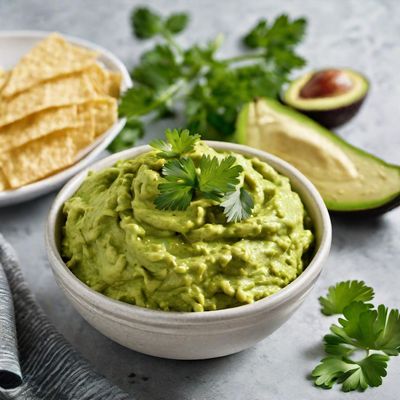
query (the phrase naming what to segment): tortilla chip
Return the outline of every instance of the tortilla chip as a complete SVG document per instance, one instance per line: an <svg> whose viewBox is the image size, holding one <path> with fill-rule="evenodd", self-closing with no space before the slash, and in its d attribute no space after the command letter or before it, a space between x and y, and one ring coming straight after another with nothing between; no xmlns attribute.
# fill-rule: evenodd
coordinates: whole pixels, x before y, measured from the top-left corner
<svg viewBox="0 0 400 400"><path fill-rule="evenodd" d="M95 137L95 128L94 115L94 111L87 107L85 108L81 108L78 115L79 127L79 134L73 135L74 143L75 143L76 151L77 152L87 146L92 142Z"/></svg>
<svg viewBox="0 0 400 400"><path fill-rule="evenodd" d="M56 131L70 127L74 127L79 125L79 121L77 119L78 114L77 110L77 106L73 105L59 108L51 108L27 117L13 123L0 128L0 152L6 151L13 148L21 146L28 142L39 138Z"/></svg>
<svg viewBox="0 0 400 400"><path fill-rule="evenodd" d="M117 99L120 97L121 87L122 77L120 73L112 71L108 71L108 94L113 97Z"/></svg>
<svg viewBox="0 0 400 400"><path fill-rule="evenodd" d="M9 185L5 175L3 171L0 165L0 191L7 190L9 187Z"/></svg>
<svg viewBox="0 0 400 400"><path fill-rule="evenodd" d="M96 60L97 53L69 43L64 38L55 32L41 41L23 57L12 71L10 78L2 93L3 97L10 97L16 94L31 88L40 83L54 78L84 70Z"/></svg>
<svg viewBox="0 0 400 400"><path fill-rule="evenodd" d="M90 80L86 74L80 73L48 82L32 88L10 99L0 98L0 127L6 125L43 110L54 107L59 107L74 104L80 104L99 97Z"/></svg>
<svg viewBox="0 0 400 400"><path fill-rule="evenodd" d="M29 183L33 182L73 163L74 161L74 155L76 150L73 138L69 130L74 130L77 128L68 128L62 134L56 133L46 136L35 141L30 142L23 146L11 150L3 154L1 161L4 173L12 188L17 188Z"/></svg>
<svg viewBox="0 0 400 400"><path fill-rule="evenodd" d="M5 71L1 69L0 70L0 93L1 93L10 75L10 73L9 71Z"/></svg>
<svg viewBox="0 0 400 400"><path fill-rule="evenodd" d="M108 73L99 63L95 63L85 70L85 74L87 75L90 80L96 91L100 95L108 95Z"/></svg>
<svg viewBox="0 0 400 400"><path fill-rule="evenodd" d="M87 126L81 125L81 127L64 129L30 142L20 147L12 149L4 153L0 157L0 163L11 188L16 188L38 180L54 173L71 165L76 161L75 156L80 146L88 142L82 138L87 137Z"/></svg>
<svg viewBox="0 0 400 400"><path fill-rule="evenodd" d="M85 73L87 74L99 95L105 95L114 97L119 99L122 77L120 73L107 70L100 65L99 63L95 63L88 68Z"/></svg>
<svg viewBox="0 0 400 400"><path fill-rule="evenodd" d="M118 116L117 107L117 103L116 99L112 98L105 98L100 100L87 103L79 106L79 109L86 107L89 107L93 110L94 118L95 138L99 136L109 129L117 120Z"/></svg>

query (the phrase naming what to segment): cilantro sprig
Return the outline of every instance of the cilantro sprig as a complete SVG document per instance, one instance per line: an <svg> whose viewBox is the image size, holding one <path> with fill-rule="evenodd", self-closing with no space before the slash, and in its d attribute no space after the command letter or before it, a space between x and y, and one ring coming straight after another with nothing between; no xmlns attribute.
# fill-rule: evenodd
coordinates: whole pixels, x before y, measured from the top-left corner
<svg viewBox="0 0 400 400"><path fill-rule="evenodd" d="M196 143L200 140L200 135L191 135L188 130L180 131L176 129L166 131L166 141L162 140L151 141L150 145L156 150L159 157L167 159L162 171L162 175L165 181L158 185L159 194L154 201L156 208L163 210L186 210L194 198L204 198L213 200L222 207L228 222L236 222L250 217L254 206L252 197L240 184L240 176L243 171L242 166L236 164L236 158L231 155L221 159L207 155L202 155L196 168L192 158L188 157L188 153L194 151Z"/></svg>
<svg viewBox="0 0 400 400"><path fill-rule="evenodd" d="M329 334L324 337L324 344L327 355L312 372L315 384L324 388L332 388L335 383L342 383L342 391L363 391L370 387L375 387L382 384L382 380L387 374L387 365L391 356L397 356L400 352L400 316L398 310L390 310L382 304L375 309L368 301L372 300L374 293L373 289L367 286L361 281L345 281L329 288L328 295L320 298L323 314L330 315L343 312L343 318L339 318L338 323L331 325ZM365 356L360 359L359 352L364 350Z"/></svg>
<svg viewBox="0 0 400 400"><path fill-rule="evenodd" d="M178 113L184 117L184 125L192 131L200 131L205 133L209 139L229 140L234 132L238 113L242 106L256 97L278 97L282 87L288 80L291 72L305 64L305 60L296 53L296 47L302 40L305 34L306 22L305 18L291 19L286 15L282 15L272 22L263 19L243 37L242 42L246 51L234 57L223 58L218 55L223 39L221 34L207 43L195 44L185 48L176 40L176 36L185 30L189 22L188 13L174 13L166 17L146 7L140 7L133 10L131 17L132 31L138 40L155 40L155 46L142 54L139 63L130 71L134 85L123 94L120 102L119 115L127 118L128 122L132 120L142 124L143 133L148 122ZM114 151L130 147L139 136L127 125L110 149Z"/></svg>
<svg viewBox="0 0 400 400"><path fill-rule="evenodd" d="M374 293L373 289L369 287L362 281L356 281L347 281L341 282L329 288L328 293L326 297L320 297L319 300L322 307L321 310L323 314L328 315L339 314L343 313L343 310L354 301L368 302L374 298Z"/></svg>

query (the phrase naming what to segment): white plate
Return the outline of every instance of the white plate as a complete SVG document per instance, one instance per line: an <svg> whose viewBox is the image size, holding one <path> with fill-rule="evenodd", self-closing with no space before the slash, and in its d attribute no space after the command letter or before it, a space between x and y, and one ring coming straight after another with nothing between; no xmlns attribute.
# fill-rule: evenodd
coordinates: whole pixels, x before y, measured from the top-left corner
<svg viewBox="0 0 400 400"><path fill-rule="evenodd" d="M59 188L71 177L94 161L97 156L103 151L122 129L125 123L125 119L119 119L114 125L85 150L85 153L80 160L70 167L56 174L49 177L14 190L0 191L0 207L20 203L41 196ZM19 59L25 54L39 41L50 34L52 32L40 31L4 31L0 33L0 67L4 69L9 69L15 66ZM70 42L86 48L93 49L99 53L99 60L107 69L120 72L122 76L121 92L133 85L126 67L123 64L117 57L107 50L97 45L85 40L62 34L64 38Z"/></svg>

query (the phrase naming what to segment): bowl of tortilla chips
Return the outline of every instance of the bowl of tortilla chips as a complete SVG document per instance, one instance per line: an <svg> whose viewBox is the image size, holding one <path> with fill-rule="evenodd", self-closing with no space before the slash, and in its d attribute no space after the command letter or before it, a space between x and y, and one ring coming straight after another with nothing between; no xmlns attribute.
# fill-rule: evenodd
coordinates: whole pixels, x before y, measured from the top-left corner
<svg viewBox="0 0 400 400"><path fill-rule="evenodd" d="M73 175L90 164L109 144L124 126L125 121L118 118L117 106L120 94L132 84L129 74L120 60L107 50L84 40L56 33L33 31L0 32L0 206L15 204L35 198L58 188Z"/></svg>

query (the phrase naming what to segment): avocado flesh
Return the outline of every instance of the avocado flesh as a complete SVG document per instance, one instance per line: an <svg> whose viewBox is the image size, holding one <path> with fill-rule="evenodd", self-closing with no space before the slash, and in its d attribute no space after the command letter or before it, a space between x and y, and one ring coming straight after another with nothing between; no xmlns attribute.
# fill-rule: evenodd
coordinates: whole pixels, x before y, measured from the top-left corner
<svg viewBox="0 0 400 400"><path fill-rule="evenodd" d="M357 72L349 69L342 69L352 81L353 87L347 92L339 95L316 98L304 98L300 97L300 91L313 76L314 71L308 73L293 81L282 95L282 102L303 113L328 128L333 128L341 126L350 120L357 114L363 103L367 95L369 88L369 82L364 76Z"/></svg>
<svg viewBox="0 0 400 400"><path fill-rule="evenodd" d="M385 212L385 205L392 209L400 200L400 167L387 163L382 160L351 145L307 117L271 99L259 99L244 107L239 116L235 139L239 142L258 148L273 154L287 161L296 167L313 182L321 194L328 208L334 211L361 211L378 209Z"/></svg>

